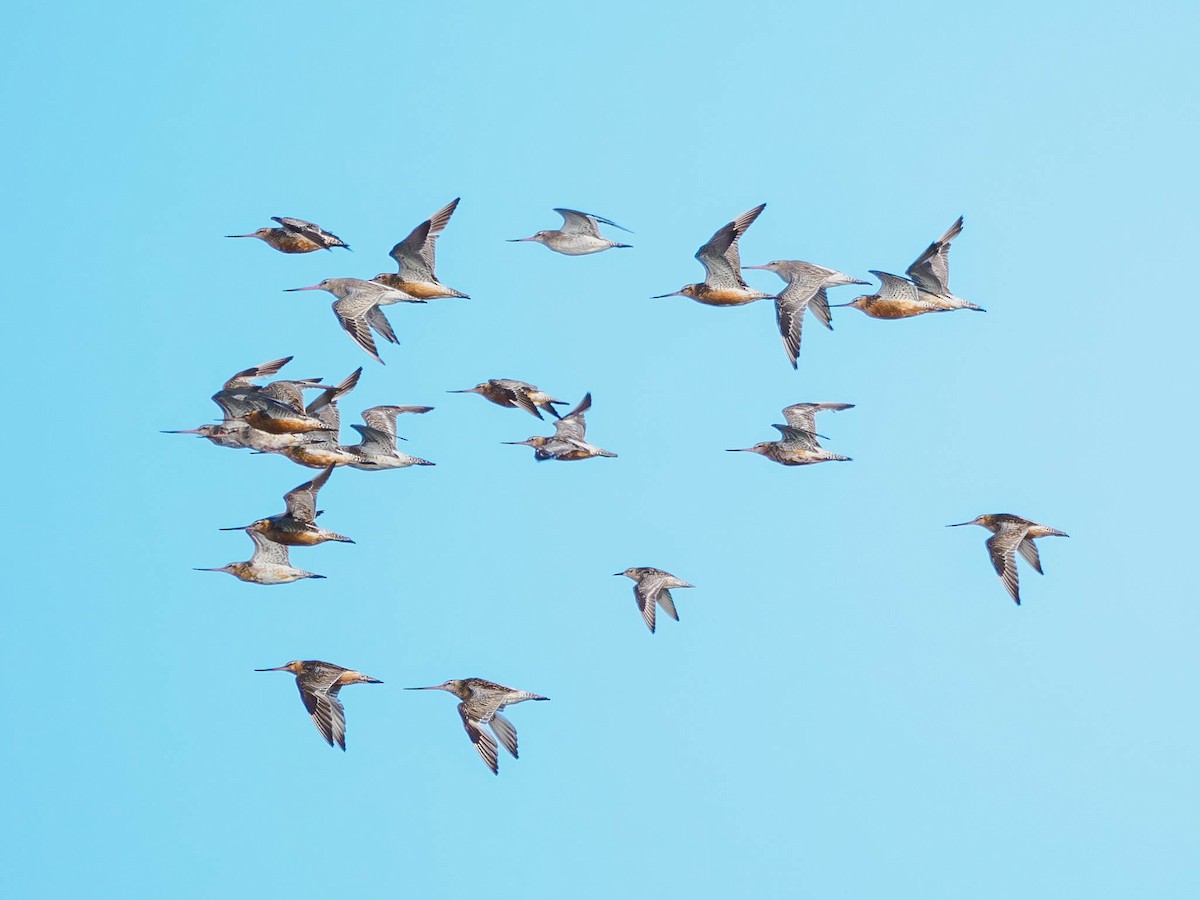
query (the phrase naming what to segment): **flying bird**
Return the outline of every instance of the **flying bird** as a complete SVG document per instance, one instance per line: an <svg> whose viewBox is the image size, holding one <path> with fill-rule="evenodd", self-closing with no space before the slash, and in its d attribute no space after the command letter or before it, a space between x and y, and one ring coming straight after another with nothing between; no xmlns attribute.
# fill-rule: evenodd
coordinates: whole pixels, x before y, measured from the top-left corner
<svg viewBox="0 0 1200 900"><path fill-rule="evenodd" d="M465 729L482 760L494 774L498 774L498 757L496 741L484 726L488 726L514 759L518 757L517 732L511 722L500 713L508 706L528 700L545 701L548 697L510 688L478 677L459 680L449 680L438 686L407 688L407 690L442 690L453 694L461 700L457 707Z"/></svg>
<svg viewBox="0 0 1200 900"><path fill-rule="evenodd" d="M686 296L703 304L717 306L730 306L743 305L773 295L751 289L742 278L738 242L745 232L766 207L764 203L744 213L718 230L696 253L695 257L705 267L706 277L704 282L686 285L678 291L662 295L656 295L653 299L675 296Z"/></svg>
<svg viewBox="0 0 1200 900"><path fill-rule="evenodd" d="M266 535L253 531L246 531L254 544L254 551L250 560L241 562L234 562L222 567L214 568L198 568L197 571L208 571L228 573L245 582L267 585L283 584L309 578L320 579L326 578L291 566L287 546L269 539Z"/></svg>
<svg viewBox="0 0 1200 900"><path fill-rule="evenodd" d="M393 247L390 254L399 267L397 273L383 273L373 278L374 282L396 289L421 300L453 297L470 299L468 295L440 283L435 274L435 249L436 241L446 227L460 200L456 198L419 225L403 240Z"/></svg>
<svg viewBox="0 0 1200 900"><path fill-rule="evenodd" d="M787 424L776 424L772 426L780 432L781 437L778 441L761 442L751 447L733 449L728 452L749 452L761 455L775 462L789 466L799 466L831 461L851 461L850 457L833 453L820 446L818 438L823 437L815 431L815 414L821 411L836 411L853 408L853 404L824 402L820 403L798 403L782 410Z"/></svg>
<svg viewBox="0 0 1200 900"><path fill-rule="evenodd" d="M631 231L606 218L570 209L558 208L554 210L564 219L561 230L542 230L529 237L521 239L509 239L509 242L537 242L558 253L572 256L592 254L613 248L628 248L632 245L615 242L605 238L599 233L599 224L605 224L630 233Z"/></svg>
<svg viewBox="0 0 1200 900"><path fill-rule="evenodd" d="M339 323L355 342L378 362L382 363L372 333L372 329L389 342L399 344L398 340L381 307L401 302L425 303L401 291L374 282L351 278L327 278L316 285L286 290L290 292L320 290L328 291L337 298L331 306Z"/></svg>
<svg viewBox="0 0 1200 900"><path fill-rule="evenodd" d="M535 460L540 461L551 460L572 461L598 457L616 458L617 454L588 443L585 438L586 432L585 412L591 407L591 396L590 391L572 411L555 422L555 434L549 437L535 436L519 442L502 442L507 444L529 446L535 448Z"/></svg>
<svg viewBox="0 0 1200 900"><path fill-rule="evenodd" d="M1069 536L1064 532L1012 514L1001 513L981 515L968 522L954 524L946 527L960 527L966 525L980 525L993 533L986 543L991 561L1009 594L1016 604L1020 606L1019 579L1015 556L1018 552L1039 574L1043 574L1038 551L1033 539L1049 536Z"/></svg>
<svg viewBox="0 0 1200 900"><path fill-rule="evenodd" d="M422 414L432 411L433 407L421 406L377 406L362 411L363 425L354 424L350 426L360 434L361 439L359 444L343 447L354 458L347 464L354 468L367 471L419 466L434 466L433 462L400 452L397 447L397 416L405 413Z"/></svg>
<svg viewBox="0 0 1200 900"><path fill-rule="evenodd" d="M286 217L272 217L281 227L263 227L249 234L225 236L231 238L258 238L278 251L289 254L301 254L323 249L329 250L335 247L351 249L343 240L315 224L301 219Z"/></svg>
<svg viewBox="0 0 1200 900"><path fill-rule="evenodd" d="M334 467L330 466L314 478L294 488L284 495L286 512L257 520L247 526L220 529L225 530L241 530L258 533L277 543L292 546L310 546L329 541L353 543L352 539L320 527L314 522L319 513L316 507L317 494L327 481Z"/></svg>
<svg viewBox="0 0 1200 900"><path fill-rule="evenodd" d="M888 319L906 318L928 313L963 309L986 311L980 307L952 294L949 288L948 255L951 242L963 229L963 220L961 215L942 237L932 243L906 270L908 279L877 270L869 271L882 283L876 294L861 296L847 304L835 305L859 309L871 318Z"/></svg>
<svg viewBox="0 0 1200 900"><path fill-rule="evenodd" d="M630 577L636 582L633 589L637 604L651 633L655 633L656 606L661 606L664 612L678 622L679 618L669 589L676 588L691 588L695 586L660 569L649 567L631 567L613 575Z"/></svg>
<svg viewBox="0 0 1200 900"><path fill-rule="evenodd" d="M380 680L356 671L318 660L294 660L282 666L255 670L259 672L284 671L293 673L296 677L296 684L305 707L321 735L332 748L335 744L345 751L346 747L345 734L346 729L344 707L338 696L341 688L347 685L361 683L380 684Z"/></svg>
<svg viewBox="0 0 1200 900"><path fill-rule="evenodd" d="M470 389L447 391L453 393L474 393L499 406L522 409L543 420L539 407L550 413L557 419L561 416L554 408L554 404L565 405L566 401L559 400L542 391L532 384L512 379L490 379Z"/></svg>
<svg viewBox="0 0 1200 900"><path fill-rule="evenodd" d="M774 272L788 284L774 299L777 324L787 354L792 366L796 370L805 312L810 310L827 329L833 330L826 289L837 286L867 283L835 270L798 260L776 260L760 266L742 266L742 270L764 270Z"/></svg>

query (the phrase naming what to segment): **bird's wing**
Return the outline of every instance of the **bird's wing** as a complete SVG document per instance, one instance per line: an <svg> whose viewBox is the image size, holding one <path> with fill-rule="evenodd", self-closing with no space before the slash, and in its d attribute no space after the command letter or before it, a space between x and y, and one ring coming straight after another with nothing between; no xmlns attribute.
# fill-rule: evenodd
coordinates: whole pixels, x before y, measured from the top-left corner
<svg viewBox="0 0 1200 900"><path fill-rule="evenodd" d="M695 258L701 262L707 272L706 283L715 288L724 289L734 289L743 288L747 286L740 273L741 266L738 245L741 236L755 220L765 207L765 204L760 204L719 229L696 253Z"/></svg>
<svg viewBox="0 0 1200 900"><path fill-rule="evenodd" d="M297 685L305 706L322 737L332 746L336 745L345 751L345 719L344 708L337 696L340 686L332 683L341 672L333 672L328 683L323 684L319 681L306 679L304 683L298 680Z"/></svg>
<svg viewBox="0 0 1200 900"><path fill-rule="evenodd" d="M253 564L262 564L290 566L288 547L270 540L264 535L251 531L247 533L253 542L255 548L250 561Z"/></svg>
<svg viewBox="0 0 1200 900"><path fill-rule="evenodd" d="M315 520L317 494L329 478L334 467L330 466L317 476L293 489L284 495L284 499L288 515L300 522L311 523Z"/></svg>
<svg viewBox="0 0 1200 900"><path fill-rule="evenodd" d="M920 300L916 285L904 278L876 270L871 270L870 274L880 279L881 285L877 295L880 300L916 303Z"/></svg>
<svg viewBox="0 0 1200 900"><path fill-rule="evenodd" d="M826 288L822 287L816 291L807 308L814 313L816 317L827 329L832 330L830 307L828 301Z"/></svg>
<svg viewBox="0 0 1200 900"><path fill-rule="evenodd" d="M771 427L777 428L781 435L781 442L795 446L800 446L812 450L819 449L818 435L813 431L788 425L775 424Z"/></svg>
<svg viewBox="0 0 1200 900"><path fill-rule="evenodd" d="M398 264L400 275L407 281L419 281L436 282L435 271L435 249L437 237L443 232L461 198L457 198L417 226L407 237L392 248L390 255Z"/></svg>
<svg viewBox="0 0 1200 900"><path fill-rule="evenodd" d="M515 726L497 711L493 713L489 724L499 741L514 758L518 758L518 751L517 734Z"/></svg>
<svg viewBox="0 0 1200 900"><path fill-rule="evenodd" d="M1040 574L1044 574L1040 562L1038 550L1032 538L1024 538L1019 544L1017 549L1025 560Z"/></svg>
<svg viewBox="0 0 1200 900"><path fill-rule="evenodd" d="M390 322L381 308L377 305L369 310L366 317L368 326L373 329L389 342L395 344L400 344Z"/></svg>
<svg viewBox="0 0 1200 900"><path fill-rule="evenodd" d="M292 217L272 217L272 219L284 227L288 231L302 235L323 248L329 248L333 246L347 246L340 238L322 228L314 223Z"/></svg>
<svg viewBox="0 0 1200 900"><path fill-rule="evenodd" d="M581 441L585 439L586 431L586 422L584 415L591 405L591 396L589 391L580 402L572 411L555 422L555 438L565 440L576 440Z"/></svg>
<svg viewBox="0 0 1200 900"><path fill-rule="evenodd" d="M667 615L678 622L679 617L675 607L671 593L667 588L662 588L656 596L657 601Z"/></svg>
<svg viewBox="0 0 1200 900"><path fill-rule="evenodd" d="M241 371L232 376L222 387L226 390L232 390L247 387L255 379L275 374L294 358L290 356L261 364Z"/></svg>
<svg viewBox="0 0 1200 900"><path fill-rule="evenodd" d="M656 603L653 594L645 591L642 586L644 578L635 583L633 588L636 602L651 633L655 633Z"/></svg>
<svg viewBox="0 0 1200 900"><path fill-rule="evenodd" d="M364 425L354 424L350 426L360 434L361 440L360 449L369 453L386 455L396 452L395 434L383 431Z"/></svg>
<svg viewBox="0 0 1200 900"><path fill-rule="evenodd" d="M598 226L598 219L587 213L575 210L556 207L555 212L562 216L563 220L562 233L567 234L579 234L599 238L600 234Z"/></svg>
<svg viewBox="0 0 1200 900"><path fill-rule="evenodd" d="M372 313L377 313L376 318L383 317L372 297L359 294L352 294L331 304L340 324L357 344L376 360L382 363L371 331Z"/></svg>
<svg viewBox="0 0 1200 900"><path fill-rule="evenodd" d="M1019 591L1019 576L1015 561L1015 552L1024 539L1028 526L1014 525L1004 527L986 541L991 560L995 569L1015 603L1020 604Z"/></svg>
<svg viewBox="0 0 1200 900"><path fill-rule="evenodd" d="M952 226L937 240L932 243L906 270L906 274L921 288L930 293L946 295L950 293L949 289L948 254L952 240L960 234L963 229L963 219L961 215Z"/></svg>
<svg viewBox="0 0 1200 900"><path fill-rule="evenodd" d="M529 388L525 386L515 387L510 389L512 394L511 399L516 407L532 414L542 420L541 414L528 395Z"/></svg>
<svg viewBox="0 0 1200 900"><path fill-rule="evenodd" d="M486 730L483 722L474 715L473 709L474 705L464 701L457 706L467 733L480 756L488 767L494 774L498 774L498 768L497 745L495 740Z"/></svg>
<svg viewBox="0 0 1200 900"><path fill-rule="evenodd" d="M775 304L777 324L788 356L793 368L797 368L797 360L801 341L804 313L818 294L824 297L824 291L821 287L822 279L819 275L806 275L789 282L782 292L776 297ZM824 304L825 319L828 325L828 305L826 300Z"/></svg>

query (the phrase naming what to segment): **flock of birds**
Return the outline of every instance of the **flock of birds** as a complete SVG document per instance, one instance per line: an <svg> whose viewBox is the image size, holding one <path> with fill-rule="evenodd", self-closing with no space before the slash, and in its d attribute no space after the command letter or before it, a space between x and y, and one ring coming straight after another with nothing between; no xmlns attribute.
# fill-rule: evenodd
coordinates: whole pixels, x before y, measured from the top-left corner
<svg viewBox="0 0 1200 900"><path fill-rule="evenodd" d="M254 584L274 585L323 576L292 566L288 548L353 540L318 524L317 495L337 467L375 471L435 464L398 450L397 417L429 413L430 406L386 405L363 409L357 444L341 443L338 402L356 387L363 371L361 367L333 386L318 378L259 382L278 373L293 357L284 357L236 372L212 398L221 409L223 421L171 433L194 434L222 447L282 455L320 473L284 494L285 511L230 530L244 530L254 544L251 559L212 569ZM881 287L846 304L829 304L828 289L866 283L841 272L800 260L776 260L760 266L741 266L738 241L766 207L762 203L721 227L694 255L705 268L705 280L658 297L683 296L712 306L741 306L764 298L774 301L778 328L790 363L796 369L805 314L810 310L823 325L832 329L830 308L851 307L878 319L907 318L933 312L982 309L950 292L948 259L951 242L964 230L961 217L899 276L871 269ZM419 225L390 251L399 271L364 279L340 277L290 291L326 290L336 298L332 307L339 324L362 349L382 364L374 336L398 343L384 306L469 296L440 282L435 275L435 246L460 201L456 199ZM522 410L544 421L543 412L553 417L554 433L506 443L532 447L536 460L572 461L617 455L587 441L585 415L593 403L589 392L565 415L555 409L568 403L524 381L496 378L450 393L474 393L501 407ZM548 698L476 677L408 690L444 690L457 697L463 726L487 768L498 774L498 743L517 758L517 730L501 713L509 704ZM350 684L382 682L358 671L317 660L295 660L278 667L255 670L293 673L305 707L325 741L345 749L345 715L338 691ZM806 402L785 407L778 439L731 451L755 453L788 467L851 459L820 446L816 414L851 409L850 403ZM992 564L1014 602L1020 604L1017 554L1042 573L1036 539L1066 533L1013 514L985 514L959 525L980 525L992 533L986 544ZM628 231L609 219L562 207L562 227L512 241L539 243L569 257L631 247L601 235L601 224ZM342 239L312 222L276 216L277 225L230 237L259 239L282 253L298 254L349 247ZM657 567L632 567L615 574L633 579L635 601L651 634L655 631L657 609L679 621L671 590L694 586ZM749 287L740 273L748 268L775 272L786 285L773 295ZM305 391L317 392L306 404Z"/></svg>

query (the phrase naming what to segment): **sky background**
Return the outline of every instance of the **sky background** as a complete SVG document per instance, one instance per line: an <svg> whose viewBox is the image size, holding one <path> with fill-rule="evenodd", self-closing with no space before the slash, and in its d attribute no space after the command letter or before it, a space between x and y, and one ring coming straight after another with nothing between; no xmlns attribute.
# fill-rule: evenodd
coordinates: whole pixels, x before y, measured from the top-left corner
<svg viewBox="0 0 1200 900"><path fill-rule="evenodd" d="M1182 898L1200 895L1196 703L1200 614L1194 588L1195 333L1197 11L1189 4L1016 4L942 8L850 3L490 4L209 3L27 6L8 11L3 76L6 326L0 333L21 449L8 469L4 655L0 893L9 897L425 897ZM433 414L401 420L406 449L438 465L383 473L336 471L320 497L323 524L358 541L295 551L292 562L329 578L267 589L191 569L248 558L247 538L218 530L282 510L281 494L314 474L291 463L157 432L213 420L209 396L236 370L291 354L290 377L365 375L342 405L346 440L361 408L382 403L435 405ZM768 302L728 310L650 298L702 277L692 254L723 223L764 200L768 207L741 242L745 264L797 257L853 273L900 271L961 213L967 224L952 253L952 287L988 310L882 323L842 309L830 334L809 318L797 373L788 366ZM438 246L438 276L473 297L388 310L402 343L372 362L337 327L326 295L282 293L327 277L387 272L389 247L456 195L464 199ZM500 445L551 430L524 413L447 392L492 377L524 378L573 403L590 389L589 438L620 458L536 465L528 448ZM493 777L470 748L450 696L400 690L473 675L552 697L510 709L523 752ZM309 722L289 676L251 671L297 658L328 659L386 682L346 689L349 752L330 750ZM857 404L819 421L829 447L855 461L794 469L722 451L770 439L782 406L816 399ZM942 527L1005 510L1070 532L1041 542L1044 578L1020 562L1024 605L1014 607L987 561L984 530ZM557 226L556 205L592 211L632 228L634 248L573 259L506 240ZM355 251L291 256L223 236L267 225L274 214L307 218L344 237ZM619 569L657 565L697 585L675 594L682 618L648 634Z"/></svg>

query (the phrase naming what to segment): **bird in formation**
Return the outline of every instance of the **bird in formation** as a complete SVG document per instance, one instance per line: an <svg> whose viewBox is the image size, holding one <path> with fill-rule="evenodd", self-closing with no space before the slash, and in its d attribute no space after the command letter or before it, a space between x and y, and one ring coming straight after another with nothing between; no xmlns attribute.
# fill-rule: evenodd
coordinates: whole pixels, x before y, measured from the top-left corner
<svg viewBox="0 0 1200 900"><path fill-rule="evenodd" d="M411 688L406 690L440 690L448 692L459 698L458 710L467 733L483 761L494 774L498 774L497 738L514 758L518 758L517 733L511 722L500 713L508 706L528 700L545 701L548 697L511 688L479 678L447 680L441 685ZM495 738L488 731L489 726Z"/></svg>
<svg viewBox="0 0 1200 900"><path fill-rule="evenodd" d="M346 747L345 733L346 729L344 707L338 696L342 687L352 684L365 683L380 684L380 680L356 671L319 660L295 660L278 667L254 670L259 672L286 671L295 674L297 687L305 707L321 735L331 747L336 745L345 751Z"/></svg>
<svg viewBox="0 0 1200 900"><path fill-rule="evenodd" d="M398 266L398 273L383 273L376 276L373 281L421 300L444 298L461 298L470 299L468 295L440 283L435 274L435 247L437 239L445 229L460 200L456 198L419 225L403 240L396 244L389 253Z"/></svg>
<svg viewBox="0 0 1200 900"><path fill-rule="evenodd" d="M557 208L553 210L564 219L561 230L542 230L527 238L517 239L509 239L509 242L534 242L539 243L560 254L574 256L591 254L614 248L628 248L632 245L615 242L603 237L599 230L599 224L605 224L632 233L627 229L608 219L591 214L564 208Z"/></svg>
<svg viewBox="0 0 1200 900"><path fill-rule="evenodd" d="M255 546L250 560L230 563L223 567L211 568L198 568L197 571L225 572L245 582L266 585L284 584L304 579L323 579L327 577L293 567L290 562L288 546L274 541L258 531L246 531Z"/></svg>
<svg viewBox="0 0 1200 900"><path fill-rule="evenodd" d="M655 633L656 606L661 606L664 612L678 622L679 618L670 590L674 588L691 588L695 586L660 569L652 567L631 567L613 575L624 576L635 580L633 589L636 602L651 633Z"/></svg>
<svg viewBox="0 0 1200 900"><path fill-rule="evenodd" d="M539 407L550 413L556 418L560 418L560 414L555 410L554 405L565 405L567 401L556 399L529 383L512 379L490 379L469 389L447 391L453 393L472 393L477 394L497 405L509 408L520 408L543 420Z"/></svg>
<svg viewBox="0 0 1200 900"><path fill-rule="evenodd" d="M744 213L720 228L695 254L695 258L700 261L706 272L705 282L686 285L677 291L651 298L656 299L674 296L685 296L703 304L715 306L730 306L743 305L772 295L750 288L742 278L738 241L765 208L765 202Z"/></svg>
<svg viewBox="0 0 1200 900"><path fill-rule="evenodd" d="M315 224L301 219L286 217L271 217L281 227L265 227L248 234L225 236L231 238L255 238L263 241L276 250L289 254L297 254L308 253L323 249L329 250L339 247L350 250L349 246L338 237Z"/></svg>
<svg viewBox="0 0 1200 900"><path fill-rule="evenodd" d="M533 436L524 441L512 442L502 442L511 445L520 445L534 447L536 461L554 460L571 461L600 457L616 458L617 454L587 443L585 413L591 406L591 396L590 391L571 412L554 422L555 434L549 437L541 436Z"/></svg>
<svg viewBox="0 0 1200 900"><path fill-rule="evenodd" d="M1037 547L1033 539L1050 536L1069 536L1064 532L1009 513L983 514L968 522L954 524L946 527L960 527L966 525L980 525L992 532L992 536L985 542L993 565L1013 601L1020 606L1019 579L1016 562L1016 553L1020 554L1039 574L1043 574Z"/></svg>
<svg viewBox="0 0 1200 900"><path fill-rule="evenodd" d="M224 528L220 530L241 530L262 535L275 543L291 546L311 546L329 541L353 543L352 539L318 526L314 521L321 511L316 509L317 494L329 478L334 466L329 466L321 474L284 494L286 512L257 520L247 526Z"/></svg>
<svg viewBox="0 0 1200 900"><path fill-rule="evenodd" d="M850 457L833 453L820 446L818 439L824 437L815 431L815 414L821 411L836 411L853 408L853 404L841 403L797 403L782 410L787 424L773 424L781 434L780 440L756 443L753 447L732 449L728 452L749 452L758 454L775 462L789 466L799 466L831 461L851 461Z"/></svg>

